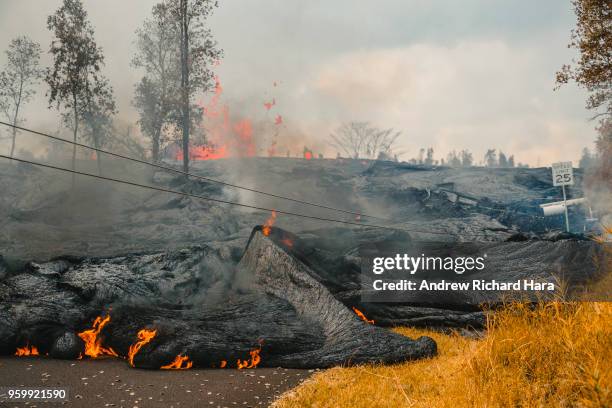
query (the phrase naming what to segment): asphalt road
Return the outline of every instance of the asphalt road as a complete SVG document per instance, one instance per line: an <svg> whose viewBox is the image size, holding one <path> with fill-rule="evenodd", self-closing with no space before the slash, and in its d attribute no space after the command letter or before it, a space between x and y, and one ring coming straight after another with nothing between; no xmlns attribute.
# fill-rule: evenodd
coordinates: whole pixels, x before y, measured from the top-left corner
<svg viewBox="0 0 612 408"><path fill-rule="evenodd" d="M0 394L0 407L36 407L59 406L96 408L101 407L138 407L142 408L203 407L266 407L281 393L297 385L311 374L314 370L305 370L274 368L262 368L245 370L227 369L197 369L177 371L156 371L132 369L123 361L114 359L73 361L55 360L44 358L33 358L1 357L0 362L0 387L14 386L23 387L67 387L69 391L69 401L52 403L40 402L7 402Z"/></svg>

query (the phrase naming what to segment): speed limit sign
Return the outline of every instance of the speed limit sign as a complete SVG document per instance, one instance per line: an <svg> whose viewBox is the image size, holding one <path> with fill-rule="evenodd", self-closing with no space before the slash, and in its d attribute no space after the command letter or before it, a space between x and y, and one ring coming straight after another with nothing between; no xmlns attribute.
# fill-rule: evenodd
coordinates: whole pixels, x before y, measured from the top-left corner
<svg viewBox="0 0 612 408"><path fill-rule="evenodd" d="M554 163L551 165L552 169L553 185L558 186L573 185L574 181L572 163L571 161L569 162L564 162Z"/></svg>
<svg viewBox="0 0 612 408"><path fill-rule="evenodd" d="M563 195L566 230L568 232L570 231L568 211L567 207L565 186L574 184L573 170L571 161L567 162L560 162L551 164L552 169L553 185L556 186L561 186Z"/></svg>

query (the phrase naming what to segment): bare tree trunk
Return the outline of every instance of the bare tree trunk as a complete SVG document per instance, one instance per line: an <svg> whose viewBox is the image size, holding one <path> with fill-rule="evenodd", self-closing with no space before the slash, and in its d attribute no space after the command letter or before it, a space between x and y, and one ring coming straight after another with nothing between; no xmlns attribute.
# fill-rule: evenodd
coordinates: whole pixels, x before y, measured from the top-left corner
<svg viewBox="0 0 612 408"><path fill-rule="evenodd" d="M101 176L102 176L101 154L100 152L96 150L96 159L98 171L98 175ZM94 138L94 145L96 149L99 149L100 148L97 135Z"/></svg>
<svg viewBox="0 0 612 408"><path fill-rule="evenodd" d="M78 142L77 141L78 125L78 110L77 105L76 96L77 95L73 94L73 108L74 120L73 139L74 143ZM72 170L75 171L76 153L76 145L77 144L73 144L72 161ZM74 189L76 182L76 174L72 172L72 189Z"/></svg>
<svg viewBox="0 0 612 408"><path fill-rule="evenodd" d="M189 100L189 69L188 65L189 43L187 4L188 0L181 0L180 6L181 8L181 87L182 95L181 93L182 117L182 132L183 170L186 174L189 170L189 139L190 123Z"/></svg>
<svg viewBox="0 0 612 408"><path fill-rule="evenodd" d="M10 155L11 159L13 157L16 143L16 137L17 129L16 129L18 118L20 107L22 95L23 85L23 81L21 81L20 86L19 92L19 96L15 107L15 111L13 119L12 138L12 143L11 148Z"/></svg>
<svg viewBox="0 0 612 408"><path fill-rule="evenodd" d="M157 129L153 137L152 144L152 159L154 163L158 163L160 160L160 156L159 158L160 152L160 140L161 130Z"/></svg>
<svg viewBox="0 0 612 408"><path fill-rule="evenodd" d="M16 134L17 130L14 126L12 130L12 143L10 152L10 156L11 158L13 157L16 143Z"/></svg>

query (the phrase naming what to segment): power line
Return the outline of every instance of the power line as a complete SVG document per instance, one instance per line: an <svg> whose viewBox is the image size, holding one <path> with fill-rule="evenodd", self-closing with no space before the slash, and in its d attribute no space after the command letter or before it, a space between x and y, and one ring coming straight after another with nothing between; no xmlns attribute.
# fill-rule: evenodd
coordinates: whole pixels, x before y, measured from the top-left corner
<svg viewBox="0 0 612 408"><path fill-rule="evenodd" d="M89 177L133 186L173 194L201 199L214 202L242 207L267 212L274 212L281 214L322 221L351 225L397 231L447 236L452 235L447 232L429 231L414 229L401 228L372 224L364 224L350 221L340 220L303 214L288 211L272 209L234 202L185 192L157 187L119 179L82 172L74 170L12 157L0 154L0 158L16 161L32 165L61 171ZM471 237L489 237L484 234L475 234ZM422 241L413 241L417 243Z"/></svg>
<svg viewBox="0 0 612 408"><path fill-rule="evenodd" d="M339 223L358 226L400 231L422 233L429 234L450 235L447 233L398 228L394 227L372 224L365 224L349 221L335 219L302 214L288 211L272 209L234 202L190 193L148 185L138 183L109 177L92 174L27 160L8 156L0 154L0 158L3 158L41 167L53 169L70 173L123 184L163 192L201 199L214 202L242 207L261 211L270 212L292 216L330 222Z"/></svg>
<svg viewBox="0 0 612 408"><path fill-rule="evenodd" d="M182 171L174 168L127 156L73 141L67 140L56 136L10 124L5 122L0 121L0 125L11 127L20 130L59 141L95 151L126 160L136 162L179 174L215 183L272 197L302 204L348 214L391 222L394 220L381 217L369 215L353 211L341 209L329 206L283 196L258 190L252 188L241 186L199 175Z"/></svg>
<svg viewBox="0 0 612 408"><path fill-rule="evenodd" d="M326 221L351 225L391 230L438 235L452 235L446 232L430 231L401 228L372 224L366 224L349 221L334 219L303 214L288 211L272 209L234 202L195 194L148 185L87 173L32 161L16 158L0 154L0 158L3 158L42 167L90 177L94 178L133 186L163 192L201 199L219 203L243 207L260 211L271 212L273 211L279 214L294 216L322 221ZM478 234L472 236L487 236Z"/></svg>
<svg viewBox="0 0 612 408"><path fill-rule="evenodd" d="M126 160L146 165L183 175L235 188L289 201L311 206L335 211L356 216L370 218L397 224L419 224L409 221L397 221L387 218L365 214L357 212L342 209L283 196L258 190L252 188L241 186L199 175L183 171L144 160L128 156L65 139L52 135L0 121L0 125L6 126L48 138L80 147L88 149ZM478 208L483 208L505 212L507 210L478 206Z"/></svg>

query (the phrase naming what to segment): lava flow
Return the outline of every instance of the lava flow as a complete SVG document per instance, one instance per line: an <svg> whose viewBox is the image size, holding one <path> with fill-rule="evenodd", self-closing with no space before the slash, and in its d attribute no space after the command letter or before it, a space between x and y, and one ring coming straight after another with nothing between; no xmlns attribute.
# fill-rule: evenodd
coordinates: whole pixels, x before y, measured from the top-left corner
<svg viewBox="0 0 612 408"><path fill-rule="evenodd" d="M25 345L27 346L22 347L18 347L15 353L15 356L21 356L19 357L26 356L38 356L39 352L36 346L29 346L29 344Z"/></svg>
<svg viewBox="0 0 612 408"><path fill-rule="evenodd" d="M104 355L118 357L118 354L113 349L102 346L102 340L98 337L101 331L104 327L111 319L110 315L103 318L100 316L95 319L93 323L92 329L86 330L77 334L85 342L85 349L84 354L92 358L97 358Z"/></svg>
<svg viewBox="0 0 612 408"><path fill-rule="evenodd" d="M190 369L193 365L193 362L190 361L188 356L184 355L186 356L177 355L174 361L167 365L162 366L161 369L180 370Z"/></svg>
<svg viewBox="0 0 612 408"><path fill-rule="evenodd" d="M271 228L275 222L276 218L276 211L272 210L271 215L265 222L263 227L262 228L262 232L265 236L269 236L271 232Z"/></svg>
<svg viewBox="0 0 612 408"><path fill-rule="evenodd" d="M237 366L238 370L247 368L248 369L252 368L256 368L257 366L261 361L260 353L261 349L261 345L260 344L259 348L251 350L249 353L250 355L250 360L242 360L238 359L237 362Z"/></svg>
<svg viewBox="0 0 612 408"><path fill-rule="evenodd" d="M233 118L228 105L222 103L221 98L224 91L219 78L216 75L214 94L208 104L202 106L207 127L206 131L207 137L206 143L202 145L189 145L189 160L214 160L235 157L254 157L256 153L256 145L253 135L253 125L250 119L242 118ZM180 147L175 154L175 160L183 161L183 152ZM270 108L274 105L275 101L270 104Z"/></svg>
<svg viewBox="0 0 612 408"><path fill-rule="evenodd" d="M129 347L128 356L128 360L130 365L134 368L134 363L133 361L135 356L142 347L143 346L151 341L155 336L158 330L151 330L143 329L138 332L137 336L139 341L133 344Z"/></svg>
<svg viewBox="0 0 612 408"><path fill-rule="evenodd" d="M265 109L269 111L276 103L275 99L273 98L271 102L264 102L264 105Z"/></svg>
<svg viewBox="0 0 612 408"><path fill-rule="evenodd" d="M371 320L366 317L360 310L355 307L352 307L352 309L356 315L360 318L365 322L370 324L374 324L376 322L373 320Z"/></svg>

